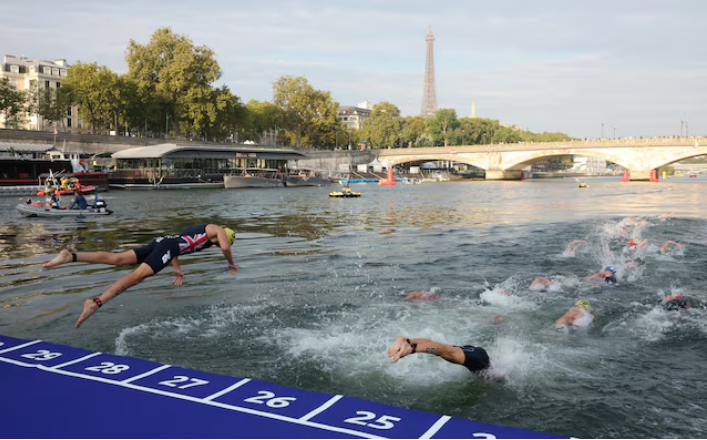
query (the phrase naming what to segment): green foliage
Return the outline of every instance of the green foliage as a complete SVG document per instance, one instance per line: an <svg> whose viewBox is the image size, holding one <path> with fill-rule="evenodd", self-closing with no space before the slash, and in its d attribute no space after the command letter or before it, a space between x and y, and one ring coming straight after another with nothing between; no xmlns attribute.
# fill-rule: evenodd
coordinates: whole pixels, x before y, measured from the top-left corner
<svg viewBox="0 0 707 440"><path fill-rule="evenodd" d="M154 32L149 42L145 46L131 40L125 57L128 64L129 71L128 75L163 104L174 121L173 126L177 137L182 130L200 132L216 120L216 107L212 93L211 84L220 78L222 73L212 49L205 46L195 46L187 36L173 33L170 28L162 28Z"/></svg>
<svg viewBox="0 0 707 440"><path fill-rule="evenodd" d="M18 124L24 121L26 110L26 105L28 101L28 96L25 92L18 91L13 87L10 86L9 79L5 77L0 77L0 113L4 118L6 127L10 127L17 128Z"/></svg>
<svg viewBox="0 0 707 440"><path fill-rule="evenodd" d="M118 75L111 71L106 66L99 66L95 63L79 63L68 68L67 77L62 84L69 89L72 103L78 106L79 115L81 119L91 127L91 131L95 133L96 127L108 127L119 108L118 93Z"/></svg>
<svg viewBox="0 0 707 440"><path fill-rule="evenodd" d="M399 108L388 102L383 102L374 105L370 117L363 121L362 127L360 133L361 138L366 140L368 146L375 148L395 147L401 145L402 139L402 130L403 126Z"/></svg>
<svg viewBox="0 0 707 440"><path fill-rule="evenodd" d="M459 125L457 118L456 111L452 109L439 109L433 118L427 119L427 123L429 131L433 138L437 139L442 141L445 147L449 145L449 141L454 131Z"/></svg>
<svg viewBox="0 0 707 440"><path fill-rule="evenodd" d="M401 119L402 129L401 138L403 145L401 146L413 146L411 145L419 146L418 143L422 136L427 133L426 119L421 116L410 116Z"/></svg>
<svg viewBox="0 0 707 440"><path fill-rule="evenodd" d="M273 83L273 103L283 111L282 124L294 145L298 147L304 145L314 146L333 145L336 132L335 128L337 123L336 118L338 111L338 103L331 98L330 92L317 90L312 87L304 77L283 76Z"/></svg>

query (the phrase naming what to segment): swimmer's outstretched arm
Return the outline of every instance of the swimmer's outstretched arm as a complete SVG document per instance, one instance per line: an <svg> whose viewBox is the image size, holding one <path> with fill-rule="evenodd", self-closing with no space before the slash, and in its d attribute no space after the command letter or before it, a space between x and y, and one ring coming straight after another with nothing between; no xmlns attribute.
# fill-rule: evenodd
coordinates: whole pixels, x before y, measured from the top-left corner
<svg viewBox="0 0 707 440"><path fill-rule="evenodd" d="M569 251L573 251L576 245L581 244L589 245L587 244L589 243L585 240L581 239L576 239L574 240L568 244L567 249Z"/></svg>
<svg viewBox="0 0 707 440"><path fill-rule="evenodd" d="M676 242L668 240L661 246L660 250L661 252L665 252L667 248L671 243L681 249L685 247L685 245L680 244Z"/></svg>
<svg viewBox="0 0 707 440"><path fill-rule="evenodd" d="M560 325L565 324L568 322L573 322L576 316L576 310L574 309L570 309L566 314L561 317L557 319L553 325Z"/></svg>
<svg viewBox="0 0 707 440"><path fill-rule="evenodd" d="M603 278L605 277L605 275L604 271L602 271L589 276L584 279L588 279Z"/></svg>
<svg viewBox="0 0 707 440"><path fill-rule="evenodd" d="M405 298L405 300L411 300L419 298L422 296L423 296L424 292L420 291L416 292L415 292L408 294Z"/></svg>
<svg viewBox="0 0 707 440"><path fill-rule="evenodd" d="M236 264L234 263L230 247L230 243L226 234L223 228L219 227L217 231L218 242L224 256L227 260L231 275L235 275L238 270Z"/></svg>
<svg viewBox="0 0 707 440"><path fill-rule="evenodd" d="M388 350L388 357L391 358L393 363L404 357L413 353L425 353L435 355L441 357L449 362L456 364L464 364L465 358L464 352L460 347L456 347L451 345L438 343L429 339L418 338L414 339L408 339L401 335L396 340Z"/></svg>
<svg viewBox="0 0 707 440"><path fill-rule="evenodd" d="M636 243L636 248L642 247L644 245L648 243L649 239L647 238L644 239L644 240L637 244Z"/></svg>
<svg viewBox="0 0 707 440"><path fill-rule="evenodd" d="M173 282L173 285L178 287L182 285L184 280L184 275L182 271L177 257L176 257L172 259L172 263L174 270L175 278Z"/></svg>

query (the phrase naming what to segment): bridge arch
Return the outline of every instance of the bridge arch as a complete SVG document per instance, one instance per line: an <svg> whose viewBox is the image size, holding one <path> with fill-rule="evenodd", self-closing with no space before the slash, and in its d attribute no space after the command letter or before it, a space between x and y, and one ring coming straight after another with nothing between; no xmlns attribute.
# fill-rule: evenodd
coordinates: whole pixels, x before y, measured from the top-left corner
<svg viewBox="0 0 707 440"><path fill-rule="evenodd" d="M480 158L465 157L464 155L440 154L430 154L423 157L418 156L413 159L402 156L400 157L392 156L380 157L378 161L387 161L393 166L405 164L421 164L434 161L452 161L456 163L462 163L483 170L487 170L488 163Z"/></svg>
<svg viewBox="0 0 707 440"><path fill-rule="evenodd" d="M623 158L617 155L589 150L573 151L575 150L567 150L564 151L532 152L527 159L515 155L514 160L515 164L502 168L506 171L519 171L538 162L540 162L552 158L566 156L586 156L598 158L610 162L618 164L624 167L627 167L627 161ZM521 162L516 162L519 158Z"/></svg>

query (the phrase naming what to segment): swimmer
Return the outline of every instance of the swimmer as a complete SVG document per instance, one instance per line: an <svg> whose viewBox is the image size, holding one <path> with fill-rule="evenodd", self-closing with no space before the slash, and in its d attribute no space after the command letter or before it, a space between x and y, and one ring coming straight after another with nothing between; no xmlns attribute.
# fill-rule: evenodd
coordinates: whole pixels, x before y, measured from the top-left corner
<svg viewBox="0 0 707 440"><path fill-rule="evenodd" d="M590 279L603 278L604 282L611 283L617 284L616 271L613 266L607 266L604 270L587 277L584 279Z"/></svg>
<svg viewBox="0 0 707 440"><path fill-rule="evenodd" d="M177 235L173 235L158 237L148 245L120 253L102 252L72 253L65 249L60 252L57 256L42 266L46 268L54 267L71 262L83 262L95 264L106 264L118 266L125 265L139 265L133 272L121 278L97 298L85 300L82 312L76 323L77 328L103 305L129 288L140 283L146 278L152 276L168 266L171 260L174 268L175 278L173 282L173 286L182 286L184 276L177 257L199 251L215 245L219 246L228 263L231 275L236 275L237 267L233 261L230 248L235 239L235 232L231 229L222 227L212 224L203 224L189 227Z"/></svg>
<svg viewBox="0 0 707 440"><path fill-rule="evenodd" d="M666 218L672 215L674 213L670 212L666 212L668 213L664 213L658 216L657 218L662 219Z"/></svg>
<svg viewBox="0 0 707 440"><path fill-rule="evenodd" d="M584 300L580 300L575 303L575 306L560 318L555 321L554 326L556 327L565 325L571 327L587 327L592 323L594 318L591 312L590 302Z"/></svg>
<svg viewBox="0 0 707 440"><path fill-rule="evenodd" d="M649 240L647 238L642 241L640 241L640 243L638 238L634 239L630 239L628 245L628 250L635 250L643 246L648 243Z"/></svg>
<svg viewBox="0 0 707 440"><path fill-rule="evenodd" d="M588 241L581 239L576 239L569 243L566 249L566 252L570 252L574 253L575 249L576 246L580 244L587 245L588 245Z"/></svg>
<svg viewBox="0 0 707 440"><path fill-rule="evenodd" d="M648 222L645 218L640 220L628 218L621 221L620 224L629 225L644 225L648 224Z"/></svg>
<svg viewBox="0 0 707 440"><path fill-rule="evenodd" d="M681 294L673 295L672 294L666 296L660 303L662 307L666 310L671 311L675 311L681 309L686 309L704 307L702 303L694 299L680 295Z"/></svg>
<svg viewBox="0 0 707 440"><path fill-rule="evenodd" d="M394 343L388 350L388 356L395 363L402 358L414 353L426 353L441 357L450 363L462 365L469 369L472 373L478 373L490 368L491 364L487 352L482 348L469 345L463 346L457 346L438 343L429 339L409 339L403 336L398 336Z"/></svg>
<svg viewBox="0 0 707 440"><path fill-rule="evenodd" d="M538 290L542 291L546 291L546 288L550 287L550 286L559 284L559 282L551 280L547 278L541 276L537 276L531 283L529 287L531 289ZM537 286L545 286L538 289L537 288Z"/></svg>
<svg viewBox="0 0 707 440"><path fill-rule="evenodd" d="M406 296L404 300L410 301L416 304L420 302L427 301L433 301L438 300L440 296L438 292L441 290L437 287L433 287L428 291L420 291L411 293Z"/></svg>
<svg viewBox="0 0 707 440"><path fill-rule="evenodd" d="M674 245L678 248L680 249L684 249L685 245L672 241L668 240L663 244L657 252L658 256L659 255L666 253L666 251L669 245Z"/></svg>

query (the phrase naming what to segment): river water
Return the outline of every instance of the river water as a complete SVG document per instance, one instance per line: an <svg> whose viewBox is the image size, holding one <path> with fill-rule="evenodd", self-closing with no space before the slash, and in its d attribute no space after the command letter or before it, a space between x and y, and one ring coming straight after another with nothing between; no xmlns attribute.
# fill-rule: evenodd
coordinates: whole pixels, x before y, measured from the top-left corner
<svg viewBox="0 0 707 440"><path fill-rule="evenodd" d="M364 195L358 199L329 199L329 188L112 192L103 195L116 215L87 220L22 218L15 210L17 197L0 197L0 334L44 340L212 372L259 379L311 390L342 394L457 417L577 437L706 437L707 386L702 373L707 357L707 312L697 309L670 313L656 306L665 293L682 293L707 301L704 285L707 256L707 177L693 179L675 178L657 184L620 182L615 178L590 179L588 188L578 189L575 180L436 183L383 187L373 184L352 185ZM181 258L186 284L173 288L171 267L126 292L90 318L80 330L73 327L85 298L96 296L132 269L74 263L44 271L40 265L61 249L123 251L196 223L228 224L238 232L234 254L240 273L231 277L220 251L212 249ZM385 351L399 334L453 344L483 346L490 354L494 374L506 377L503 381L486 380L434 356L416 354L391 365ZM568 333L552 328L552 323L582 297L590 301L596 318L589 331ZM618 285L596 287L582 279L611 263L618 269ZM414 305L403 300L406 293L435 286L441 289L440 300ZM543 293L527 288L537 274L560 281L559 286ZM628 238L650 239L637 255L623 252ZM684 243L688 247L657 256L657 248L668 239ZM573 255L564 250L573 238L590 241ZM648 218L647 225L630 226L630 219ZM656 217L663 212L675 212L664 220ZM506 317L503 323L494 323L497 313Z"/></svg>

